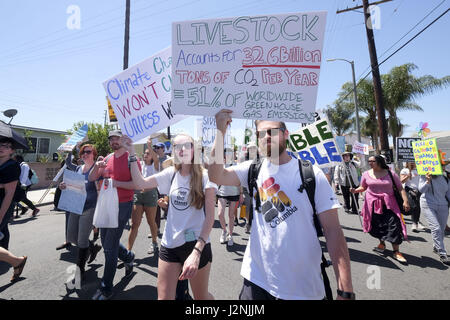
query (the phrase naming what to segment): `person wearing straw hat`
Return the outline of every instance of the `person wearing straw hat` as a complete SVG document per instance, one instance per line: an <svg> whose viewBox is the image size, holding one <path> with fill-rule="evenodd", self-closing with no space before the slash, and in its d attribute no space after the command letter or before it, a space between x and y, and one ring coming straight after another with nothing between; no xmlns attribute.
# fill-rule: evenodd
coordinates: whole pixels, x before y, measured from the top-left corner
<svg viewBox="0 0 450 320"><path fill-rule="evenodd" d="M334 178L335 183L339 185L343 195L345 204L344 207L346 213L358 214L358 194L356 194L352 197L350 192L350 188L357 188L359 185L359 181L357 169L361 163L353 159L353 155L351 151L346 151L342 154L343 162L335 167Z"/></svg>

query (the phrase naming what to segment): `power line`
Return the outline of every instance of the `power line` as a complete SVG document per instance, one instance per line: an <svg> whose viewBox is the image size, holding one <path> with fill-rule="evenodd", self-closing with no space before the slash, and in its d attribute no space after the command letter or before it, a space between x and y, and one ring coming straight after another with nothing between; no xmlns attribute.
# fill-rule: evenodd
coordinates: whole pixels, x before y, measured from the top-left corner
<svg viewBox="0 0 450 320"><path fill-rule="evenodd" d="M379 66L383 64L385 62L402 49L423 32L446 14L447 14L450 9L450 8L449 8L419 32L404 44L394 52L381 62L377 65ZM344 100L354 91L352 90L351 90L342 98L337 102L335 103L337 104L341 103ZM370 70L363 78L358 80L357 86L366 78L370 75L371 71Z"/></svg>

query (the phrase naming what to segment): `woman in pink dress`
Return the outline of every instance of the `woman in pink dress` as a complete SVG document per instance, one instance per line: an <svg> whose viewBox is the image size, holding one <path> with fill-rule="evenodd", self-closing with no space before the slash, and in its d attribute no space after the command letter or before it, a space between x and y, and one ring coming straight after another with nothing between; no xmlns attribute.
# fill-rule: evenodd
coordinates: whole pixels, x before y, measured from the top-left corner
<svg viewBox="0 0 450 320"><path fill-rule="evenodd" d="M366 191L363 208L361 213L363 217L363 231L368 233L380 241L378 246L373 249L378 252L383 253L386 247L385 241L391 242L393 247L393 258L402 263L406 263L406 260L400 252L399 247L403 240L407 240L406 227L398 204L394 194L394 181L398 191L401 193L404 209L409 212L409 206L406 193L397 174L389 169L383 157L378 155L370 157L368 161L371 169L365 172L362 176L360 187L349 189L353 193L358 193Z"/></svg>

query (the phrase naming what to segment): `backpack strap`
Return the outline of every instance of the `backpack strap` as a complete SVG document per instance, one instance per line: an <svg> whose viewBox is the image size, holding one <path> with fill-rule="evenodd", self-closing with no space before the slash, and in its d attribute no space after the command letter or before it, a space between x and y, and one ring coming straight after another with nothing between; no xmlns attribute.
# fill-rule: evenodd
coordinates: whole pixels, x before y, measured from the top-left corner
<svg viewBox="0 0 450 320"><path fill-rule="evenodd" d="M253 202L251 199L250 203L249 218L249 222L250 226L251 226L253 218L253 214L254 210L259 211L260 211L261 206L261 202L259 192L257 185L257 180L259 172L261 168L262 162L263 160L256 158L251 164L248 173L248 190L250 197L253 197L254 191L253 193L253 189L256 189L256 198L255 196L256 204L256 208L253 208Z"/></svg>
<svg viewBox="0 0 450 320"><path fill-rule="evenodd" d="M299 165L299 170L302 183L298 190L301 194L305 189L309 200L313 210L313 218L314 224L318 238L324 235L320 222L317 215L315 204L315 189L316 185L313 165L307 160L298 159ZM322 249L321 266L321 270L326 296L328 300L332 300L333 298L329 279L326 273L326 269L330 264L330 262L326 260Z"/></svg>

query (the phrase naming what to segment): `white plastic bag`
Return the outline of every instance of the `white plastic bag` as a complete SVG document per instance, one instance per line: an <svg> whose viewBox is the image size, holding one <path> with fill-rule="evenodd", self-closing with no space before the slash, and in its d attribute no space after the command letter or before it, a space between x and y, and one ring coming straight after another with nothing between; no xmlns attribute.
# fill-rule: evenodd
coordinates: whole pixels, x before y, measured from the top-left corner
<svg viewBox="0 0 450 320"><path fill-rule="evenodd" d="M111 179L108 179L108 185L106 189L104 187L105 179L102 184L98 198L93 219L93 225L98 228L118 228L119 203L117 189L113 188Z"/></svg>

